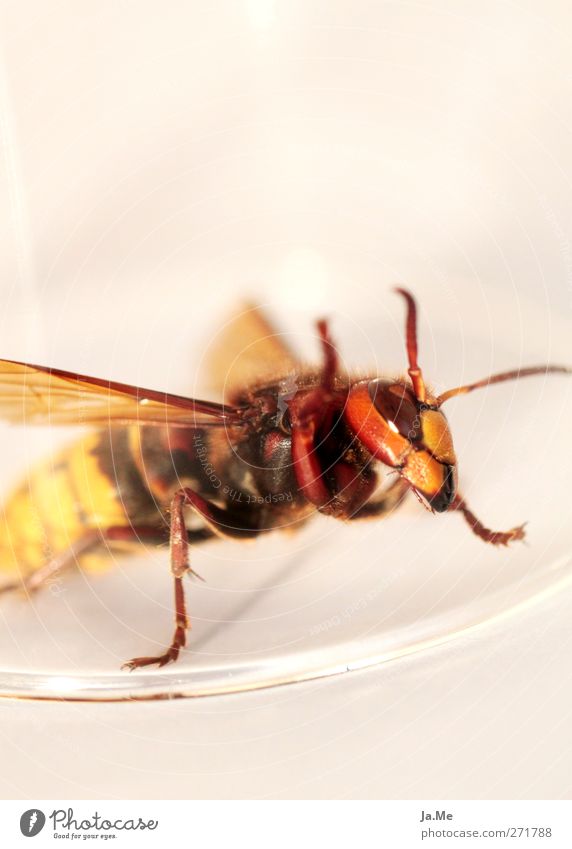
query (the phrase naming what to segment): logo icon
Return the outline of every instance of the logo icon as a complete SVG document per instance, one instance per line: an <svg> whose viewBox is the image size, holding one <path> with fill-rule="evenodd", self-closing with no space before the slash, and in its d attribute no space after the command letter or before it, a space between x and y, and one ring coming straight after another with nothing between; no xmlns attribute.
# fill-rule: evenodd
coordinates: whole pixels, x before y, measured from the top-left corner
<svg viewBox="0 0 572 849"><path fill-rule="evenodd" d="M44 827L46 819L45 815L40 809L30 809L23 813L20 819L20 829L23 835L29 837L37 836Z"/></svg>

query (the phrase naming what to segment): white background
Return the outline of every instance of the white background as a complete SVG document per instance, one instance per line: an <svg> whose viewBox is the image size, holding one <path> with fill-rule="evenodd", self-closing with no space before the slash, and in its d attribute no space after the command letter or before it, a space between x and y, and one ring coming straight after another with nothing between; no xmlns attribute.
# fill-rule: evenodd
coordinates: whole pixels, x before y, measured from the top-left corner
<svg viewBox="0 0 572 849"><path fill-rule="evenodd" d="M571 253L570 16L566 3L448 3L246 2L184 3L86 2L78 3L3 2L0 44L0 129L3 153L0 227L2 355L183 391L194 391L195 368L218 320L245 293L270 303L276 313L308 323L316 313L335 312L341 337L359 358L370 354L377 332L400 335L389 286L406 282L451 337L448 357L425 327L425 367L444 381L473 379L476 349L484 372L556 357L570 360ZM2 794L8 797L143 797L570 798L570 639L572 596L569 588L515 618L440 648L370 671L321 682L209 700L109 705L1 702ZM511 460L523 471L528 449L544 451L546 476L519 486L513 504L490 485L490 466L473 469L474 488L486 508L510 522L527 518L518 507L539 500L549 512L552 476L565 469L568 445L528 443ZM511 416L498 421L505 436L528 426L527 407L510 388ZM552 509L565 524L570 503L560 491ZM480 428L487 421L484 397L473 410ZM479 438L479 428L459 439L461 446ZM445 531L430 540L447 546ZM499 335L506 322L511 344ZM541 410L551 427L551 406ZM193 363L190 379L180 364ZM401 367L401 348L391 365Z"/></svg>

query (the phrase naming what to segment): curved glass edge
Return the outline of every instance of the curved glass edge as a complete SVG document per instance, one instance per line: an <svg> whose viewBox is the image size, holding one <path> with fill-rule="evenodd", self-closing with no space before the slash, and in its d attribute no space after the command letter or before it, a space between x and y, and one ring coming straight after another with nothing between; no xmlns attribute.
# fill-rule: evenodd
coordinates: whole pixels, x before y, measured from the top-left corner
<svg viewBox="0 0 572 849"><path fill-rule="evenodd" d="M431 617L418 626L368 639L366 654L363 642L355 640L339 647L343 656L332 663L330 647L304 655L304 666L300 668L300 656L293 653L274 660L237 664L230 669L226 666L212 666L195 671L190 669L180 672L175 666L165 671L138 673L134 676L127 673L96 677L0 671L0 698L32 700L106 702L164 700L179 698L197 698L246 692L331 677L377 666L432 649L510 618L556 595L572 583L572 556L566 556L526 586L527 595L508 607L496 604L498 594L491 596L486 603L479 605L470 619L465 608L459 608L440 623ZM554 571L567 572L554 581Z"/></svg>

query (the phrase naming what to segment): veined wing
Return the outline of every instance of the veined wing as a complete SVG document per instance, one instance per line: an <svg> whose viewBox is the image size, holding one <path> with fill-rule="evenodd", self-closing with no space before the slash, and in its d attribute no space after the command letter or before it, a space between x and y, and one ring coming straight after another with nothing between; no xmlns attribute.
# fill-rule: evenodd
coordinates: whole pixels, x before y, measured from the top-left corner
<svg viewBox="0 0 572 849"><path fill-rule="evenodd" d="M300 369L300 363L287 344L284 335L275 328L259 307L248 304L244 304L218 334L208 356L209 378L215 389L223 393L225 398L231 397L241 390L255 383L265 382Z"/></svg>
<svg viewBox="0 0 572 849"><path fill-rule="evenodd" d="M68 425L125 425L130 424L192 427L241 425L240 410L219 404L78 374L58 369L7 360L0 360L0 418L14 423Z"/></svg>

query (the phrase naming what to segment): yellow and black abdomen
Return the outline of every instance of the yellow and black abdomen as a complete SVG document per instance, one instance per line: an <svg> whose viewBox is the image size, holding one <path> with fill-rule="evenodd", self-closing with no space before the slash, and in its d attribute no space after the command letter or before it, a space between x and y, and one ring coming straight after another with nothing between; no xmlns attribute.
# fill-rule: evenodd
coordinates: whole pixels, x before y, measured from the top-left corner
<svg viewBox="0 0 572 849"><path fill-rule="evenodd" d="M0 509L0 585L25 576L76 547L88 534L93 538L93 531L114 527L130 528L145 525L161 527L163 520L161 508L147 486L133 454L131 429L95 432L81 439L29 470L24 480L8 497ZM111 562L102 544L100 550L86 551L79 559L80 565L87 569L103 568Z"/></svg>

